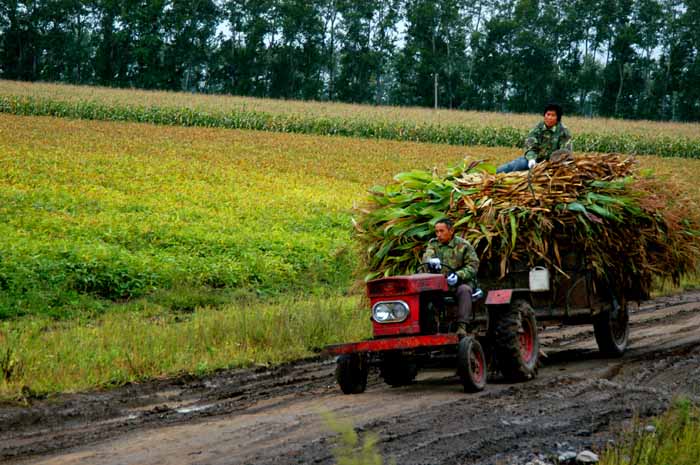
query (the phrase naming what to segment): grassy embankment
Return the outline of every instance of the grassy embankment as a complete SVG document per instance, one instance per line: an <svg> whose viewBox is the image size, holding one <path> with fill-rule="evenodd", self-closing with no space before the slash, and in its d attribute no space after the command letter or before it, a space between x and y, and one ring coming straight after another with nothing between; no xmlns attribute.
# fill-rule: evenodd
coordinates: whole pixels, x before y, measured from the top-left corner
<svg viewBox="0 0 700 465"><path fill-rule="evenodd" d="M511 147L521 146L527 131L540 117L536 115L510 114L367 106L314 102L280 101L265 99L112 89L49 84L32 84L0 80L0 112L38 116L64 116L87 119L142 122L172 125L265 130L269 131L344 136L438 143ZM566 124L573 129L575 151L614 152L700 158L700 124L678 124L643 121L635 122L616 120L566 117Z"/></svg>
<svg viewBox="0 0 700 465"><path fill-rule="evenodd" d="M357 293L349 293L356 256L351 235L350 210L371 184L387 182L393 174L407 169L451 166L466 155L500 162L517 155L517 149L491 149L214 129L199 129L0 115L0 226L4 241L0 242L0 399L74 390L180 373L287 360L310 354L327 343L363 337L369 332L366 312L359 307ZM697 161L683 160L684 170L677 171L678 161L645 156L641 164L691 181L700 168Z"/></svg>

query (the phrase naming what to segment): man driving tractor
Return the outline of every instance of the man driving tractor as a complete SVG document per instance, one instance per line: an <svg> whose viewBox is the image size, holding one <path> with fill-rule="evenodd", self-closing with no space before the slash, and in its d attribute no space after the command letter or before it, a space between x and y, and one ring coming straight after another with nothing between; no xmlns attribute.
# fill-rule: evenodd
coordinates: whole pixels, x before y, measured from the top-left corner
<svg viewBox="0 0 700 465"><path fill-rule="evenodd" d="M430 271L441 272L446 275L447 282L450 290L456 297L458 309L457 318L457 335L461 338L468 334L468 324L472 317L472 293L479 266L479 260L475 251L471 244L463 238L454 235L454 226L451 220L445 217L436 222L434 228L436 237L429 241L421 261L427 264Z"/></svg>

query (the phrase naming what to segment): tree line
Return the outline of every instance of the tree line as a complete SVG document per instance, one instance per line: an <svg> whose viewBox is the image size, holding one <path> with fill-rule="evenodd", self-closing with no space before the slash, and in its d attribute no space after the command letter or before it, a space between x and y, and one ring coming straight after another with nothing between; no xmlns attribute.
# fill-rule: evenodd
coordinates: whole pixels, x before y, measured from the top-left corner
<svg viewBox="0 0 700 465"><path fill-rule="evenodd" d="M0 78L7 79L230 94L262 97L538 113L547 101L559 101L570 114L683 121L700 121L700 0L438 0L32 0L4 0L0 6Z"/></svg>

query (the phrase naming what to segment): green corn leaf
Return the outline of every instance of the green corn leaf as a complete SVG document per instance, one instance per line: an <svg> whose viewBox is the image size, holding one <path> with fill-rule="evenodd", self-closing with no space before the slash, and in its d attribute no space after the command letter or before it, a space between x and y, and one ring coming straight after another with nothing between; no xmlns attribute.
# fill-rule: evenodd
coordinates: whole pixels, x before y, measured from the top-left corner
<svg viewBox="0 0 700 465"><path fill-rule="evenodd" d="M509 212L510 231L511 239L511 248L515 250L515 246L517 238L517 221L516 216L511 212L513 211Z"/></svg>

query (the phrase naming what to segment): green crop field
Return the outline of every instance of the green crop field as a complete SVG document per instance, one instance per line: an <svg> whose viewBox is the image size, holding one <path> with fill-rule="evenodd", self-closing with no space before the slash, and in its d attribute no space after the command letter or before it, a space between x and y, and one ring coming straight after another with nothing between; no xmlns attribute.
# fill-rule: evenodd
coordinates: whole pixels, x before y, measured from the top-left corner
<svg viewBox="0 0 700 465"><path fill-rule="evenodd" d="M464 159L486 159L498 164L519 154L518 149L474 147L214 128L197 128L0 114L0 325L0 399L23 399L27 396L118 384L133 380L257 363L273 363L314 354L324 344L368 336L368 319L361 302L362 288L356 269L359 257L352 227L353 207L361 206L368 188L390 181L395 173L416 168L443 169ZM642 157L639 164L684 182L698 195L694 181L700 171L700 161L676 158ZM128 98L127 91L99 91ZM134 93L133 99L157 94ZM54 86L74 93L80 89Z"/></svg>
<svg viewBox="0 0 700 465"><path fill-rule="evenodd" d="M525 134L541 116L537 115L489 113L411 108L396 108L313 102L282 101L237 97L110 89L50 84L32 84L0 80L0 112L22 115L55 116L102 120L146 122L169 125L254 129L271 131L442 143L446 144L521 147ZM700 158L700 125L641 121L634 122L608 119L565 117L565 121L574 134L574 149L580 151L615 152L693 158Z"/></svg>
<svg viewBox="0 0 700 465"><path fill-rule="evenodd" d="M158 289L180 287L247 290L256 295L349 287L355 259L350 240L350 210L372 183L388 181L393 173L416 165L426 167L454 163L467 153L461 148L224 130L169 128L145 125L86 122L57 119L2 116L0 228L5 239L0 246L2 255L0 317L45 313L56 316L81 304L81 297L88 296L112 301L137 297ZM480 150L495 156L496 150Z"/></svg>

